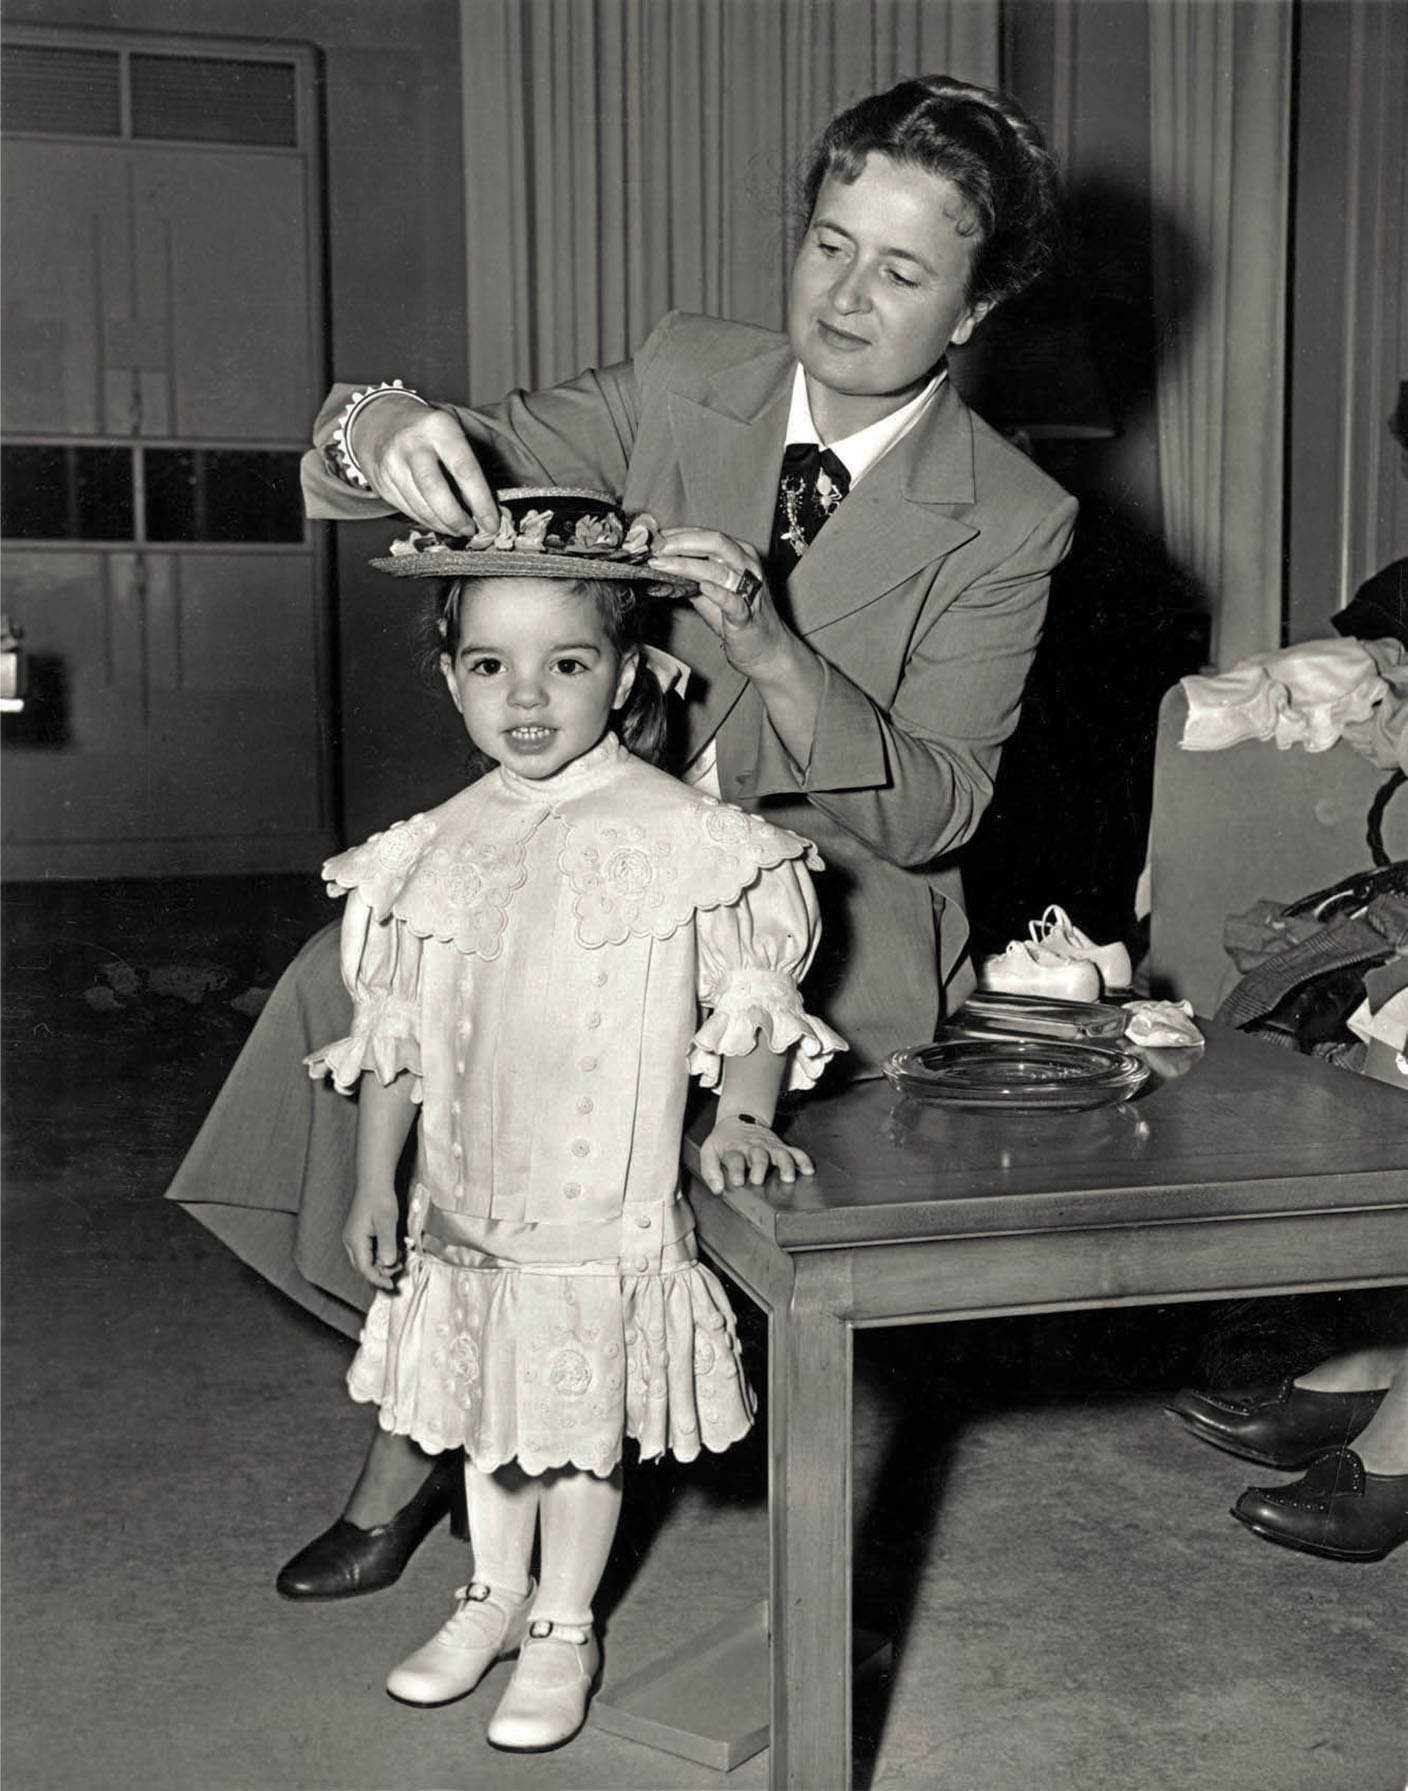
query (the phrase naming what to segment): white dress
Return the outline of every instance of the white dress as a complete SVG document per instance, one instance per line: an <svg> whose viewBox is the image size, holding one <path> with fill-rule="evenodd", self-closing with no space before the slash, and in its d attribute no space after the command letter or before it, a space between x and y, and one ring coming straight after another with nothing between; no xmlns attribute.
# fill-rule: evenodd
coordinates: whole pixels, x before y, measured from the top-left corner
<svg viewBox="0 0 1408 1791"><path fill-rule="evenodd" d="M609 1474L631 1435L645 1458L723 1449L747 1431L755 1405L742 1373L732 1311L717 1277L697 1260L691 1212L681 1190L680 1141L689 1074L716 1084L723 1058L762 1045L790 1055L790 1086L810 1085L843 1041L803 1009L797 985L818 944L817 906L806 866L820 867L809 842L685 786L634 758L612 736L549 780L529 781L500 767L437 810L399 824L325 866L333 893L347 892L342 971L356 1002L352 1034L309 1057L310 1072L352 1092L364 1073L412 1076L421 1114L408 1221L408 1263L395 1293L374 1299L348 1379L353 1398L379 1404L381 1425L434 1451L460 1446L485 1471L516 1459L529 1474L568 1464Z"/></svg>

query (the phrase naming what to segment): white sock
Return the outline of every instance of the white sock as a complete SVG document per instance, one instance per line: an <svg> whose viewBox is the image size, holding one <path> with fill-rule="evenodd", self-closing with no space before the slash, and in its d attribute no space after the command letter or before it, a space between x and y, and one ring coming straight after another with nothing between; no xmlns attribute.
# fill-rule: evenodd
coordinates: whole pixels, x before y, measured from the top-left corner
<svg viewBox="0 0 1408 1791"><path fill-rule="evenodd" d="M529 1568L543 1482L525 1474L513 1463L490 1474L477 1469L466 1460L465 1475L468 1522L475 1580L513 1597L525 1597L530 1585Z"/></svg>
<svg viewBox="0 0 1408 1791"><path fill-rule="evenodd" d="M584 1470L566 1469L545 1476L540 1486L541 1568L539 1589L532 1611L533 1621L587 1627L592 1625L592 1601L605 1569L619 1519L622 1497L620 1468L604 1480Z"/></svg>

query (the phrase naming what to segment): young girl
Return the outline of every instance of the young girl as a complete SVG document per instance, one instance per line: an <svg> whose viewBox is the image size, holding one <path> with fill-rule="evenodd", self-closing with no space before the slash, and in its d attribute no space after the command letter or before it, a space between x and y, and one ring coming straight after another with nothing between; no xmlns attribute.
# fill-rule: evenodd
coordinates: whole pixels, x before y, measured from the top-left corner
<svg viewBox="0 0 1408 1791"><path fill-rule="evenodd" d="M347 892L342 967L356 1004L352 1034L310 1057L311 1071L360 1096L356 1188L344 1239L376 1295L348 1381L353 1397L379 1405L381 1426L433 1452L463 1449L475 1576L437 1636L391 1672L387 1688L400 1700L428 1706L466 1695L500 1656L520 1657L487 1732L494 1746L531 1751L560 1745L579 1730L600 1664L591 1607L618 1521L623 1437L634 1437L644 1459L724 1449L747 1431L753 1413L727 1297L698 1258L679 1177L682 1121L689 1074L721 1089L701 1168L713 1189L812 1170L770 1127L780 1079L807 1086L843 1041L803 1011L796 986L818 941L810 843L682 785L648 763L663 745L662 655L640 644L636 601L661 579L645 565L651 529L592 494L501 492L502 526L459 547L413 535L377 565L404 577L456 577L443 609L441 666L472 743L495 768L441 808L398 824L325 867L333 891ZM420 1127L407 1221L405 1267L398 1272L395 1166L418 1115ZM536 1531L540 1577L529 1578Z"/></svg>

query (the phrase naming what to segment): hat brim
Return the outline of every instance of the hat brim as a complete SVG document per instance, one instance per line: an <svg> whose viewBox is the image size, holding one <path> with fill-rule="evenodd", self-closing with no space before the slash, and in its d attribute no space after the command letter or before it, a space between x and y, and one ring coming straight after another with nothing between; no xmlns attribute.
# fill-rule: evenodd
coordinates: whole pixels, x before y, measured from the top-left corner
<svg viewBox="0 0 1408 1791"><path fill-rule="evenodd" d="M465 577L532 577L553 580L620 581L654 585L662 596L686 598L697 591L697 581L660 571L638 562L613 560L583 554L537 553L522 550L506 551L489 548L478 550L438 550L372 558L370 565L394 577L418 579L451 579Z"/></svg>

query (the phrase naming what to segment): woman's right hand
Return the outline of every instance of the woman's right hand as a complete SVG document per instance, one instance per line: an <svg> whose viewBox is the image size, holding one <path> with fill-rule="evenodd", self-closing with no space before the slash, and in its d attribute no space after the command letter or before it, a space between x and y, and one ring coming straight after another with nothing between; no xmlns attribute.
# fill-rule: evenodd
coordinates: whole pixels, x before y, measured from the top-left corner
<svg viewBox="0 0 1408 1791"><path fill-rule="evenodd" d="M388 1292L395 1289L394 1271L398 1268L398 1240L399 1211L394 1189L357 1187L342 1235L343 1244L350 1261L359 1274L373 1286Z"/></svg>
<svg viewBox="0 0 1408 1791"><path fill-rule="evenodd" d="M354 420L350 445L356 460L379 497L418 524L442 534L457 536L498 528L499 512L493 493L460 422L453 412L389 393L362 407Z"/></svg>

